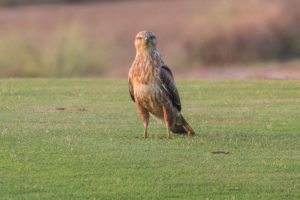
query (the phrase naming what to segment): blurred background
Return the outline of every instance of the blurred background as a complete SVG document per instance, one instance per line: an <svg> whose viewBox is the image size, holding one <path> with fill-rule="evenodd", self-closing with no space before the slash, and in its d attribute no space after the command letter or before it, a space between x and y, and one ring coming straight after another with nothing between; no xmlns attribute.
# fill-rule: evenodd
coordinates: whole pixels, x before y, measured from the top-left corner
<svg viewBox="0 0 300 200"><path fill-rule="evenodd" d="M164 58L165 62L178 78L234 78L241 79L245 78L266 79L300 79L300 0L213 0L167 0L163 1L135 0L100 0L96 1L80 0L0 0L0 77L108 77L125 78L135 56L134 39L137 32L147 29L155 32L158 39L158 46Z"/></svg>

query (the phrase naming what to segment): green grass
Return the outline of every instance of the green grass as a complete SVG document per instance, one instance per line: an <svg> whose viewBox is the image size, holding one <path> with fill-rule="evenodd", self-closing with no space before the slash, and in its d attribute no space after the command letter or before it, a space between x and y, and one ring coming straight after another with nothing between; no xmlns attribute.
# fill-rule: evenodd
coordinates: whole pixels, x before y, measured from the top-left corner
<svg viewBox="0 0 300 200"><path fill-rule="evenodd" d="M136 106L130 99L126 80L76 79L1 79L0 85L0 199L273 199L300 199L300 88L299 81L264 81L198 80L193 81L179 80L177 84L181 95L184 116L198 134L193 137L172 134L172 140L166 140L166 128L151 119L149 130L149 139L141 139L143 128ZM211 151L227 150L231 154L212 154ZM66 110L55 110L62 106ZM78 111L83 107L87 111Z"/></svg>

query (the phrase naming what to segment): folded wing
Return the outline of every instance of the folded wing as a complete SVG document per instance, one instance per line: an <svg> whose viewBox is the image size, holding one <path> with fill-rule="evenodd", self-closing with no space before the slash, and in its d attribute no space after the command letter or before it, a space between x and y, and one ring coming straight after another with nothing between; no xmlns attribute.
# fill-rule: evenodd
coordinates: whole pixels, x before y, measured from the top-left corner
<svg viewBox="0 0 300 200"><path fill-rule="evenodd" d="M181 111L181 106L179 94L175 84L174 78L172 73L170 69L166 66L162 66L160 69L159 73L159 77L162 83L163 88L168 95L173 104L178 110L179 111Z"/></svg>
<svg viewBox="0 0 300 200"><path fill-rule="evenodd" d="M132 100L133 101L135 102L134 93L133 87L130 76L128 79L129 92Z"/></svg>

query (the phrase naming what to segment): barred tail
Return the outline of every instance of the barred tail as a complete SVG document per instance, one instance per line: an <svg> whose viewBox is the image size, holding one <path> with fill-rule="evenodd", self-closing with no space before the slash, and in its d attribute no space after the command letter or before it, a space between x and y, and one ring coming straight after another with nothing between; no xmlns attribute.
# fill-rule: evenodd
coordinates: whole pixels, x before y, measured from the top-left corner
<svg viewBox="0 0 300 200"><path fill-rule="evenodd" d="M175 125L171 129L172 132L175 133L187 133L193 135L195 134L194 130L191 127L186 121L182 115L180 115L177 119L177 121Z"/></svg>

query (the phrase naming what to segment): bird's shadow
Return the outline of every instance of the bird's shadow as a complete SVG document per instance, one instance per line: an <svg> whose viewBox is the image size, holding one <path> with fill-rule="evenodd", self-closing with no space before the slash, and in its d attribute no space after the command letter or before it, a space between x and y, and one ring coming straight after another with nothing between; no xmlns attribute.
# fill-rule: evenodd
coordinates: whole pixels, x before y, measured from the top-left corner
<svg viewBox="0 0 300 200"><path fill-rule="evenodd" d="M167 137L163 135L154 134L152 135L146 137L148 138L144 138L141 136L135 136L136 139L143 140L168 140L181 139L192 138L197 137L196 135L180 134L171 134L171 138L167 139Z"/></svg>

